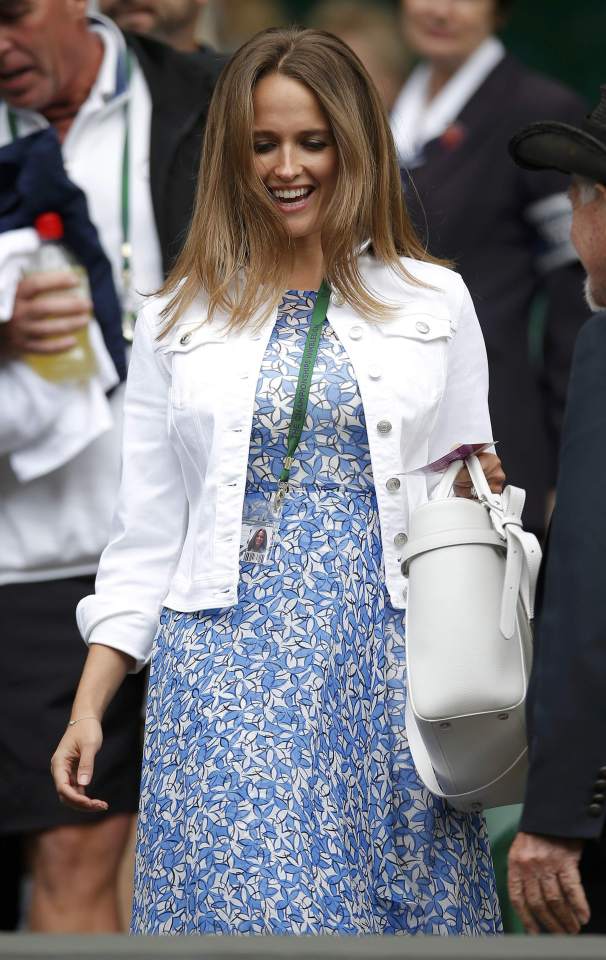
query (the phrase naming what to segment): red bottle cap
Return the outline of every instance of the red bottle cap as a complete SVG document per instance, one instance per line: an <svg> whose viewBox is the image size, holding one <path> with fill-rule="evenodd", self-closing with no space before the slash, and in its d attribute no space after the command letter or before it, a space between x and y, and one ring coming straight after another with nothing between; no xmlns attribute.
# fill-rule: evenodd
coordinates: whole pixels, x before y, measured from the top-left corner
<svg viewBox="0 0 606 960"><path fill-rule="evenodd" d="M63 238L64 234L64 228L61 216L55 212L45 212L37 217L34 222L35 229L42 240L59 240Z"/></svg>

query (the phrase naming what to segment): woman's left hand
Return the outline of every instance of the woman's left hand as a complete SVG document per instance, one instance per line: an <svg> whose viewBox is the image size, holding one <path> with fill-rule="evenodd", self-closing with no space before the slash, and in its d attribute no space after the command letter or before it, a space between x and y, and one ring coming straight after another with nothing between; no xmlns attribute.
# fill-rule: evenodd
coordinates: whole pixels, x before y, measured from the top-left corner
<svg viewBox="0 0 606 960"><path fill-rule="evenodd" d="M477 455L490 488L493 493L501 493L506 479L499 457L491 453L481 453ZM473 485L467 468L463 467L458 473L453 486L454 492L456 496L472 499L472 495Z"/></svg>

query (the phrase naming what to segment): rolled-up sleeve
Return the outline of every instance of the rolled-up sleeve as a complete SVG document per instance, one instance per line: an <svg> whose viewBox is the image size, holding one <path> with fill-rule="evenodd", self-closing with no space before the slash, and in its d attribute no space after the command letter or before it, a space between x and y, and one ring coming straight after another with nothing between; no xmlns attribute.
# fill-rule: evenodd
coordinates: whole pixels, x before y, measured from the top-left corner
<svg viewBox="0 0 606 960"><path fill-rule="evenodd" d="M170 378L162 357L154 348L151 320L155 315L152 303L143 310L138 319L126 388L125 403L122 480L110 540L102 555L96 581L96 593L81 600L77 610L78 625L86 644L105 644L127 654L135 660L137 670L142 668L149 659L163 601L182 548L187 518L187 501L179 462L169 440L167 412Z"/></svg>
<svg viewBox="0 0 606 960"><path fill-rule="evenodd" d="M429 462L433 463L443 457L450 451L463 444L488 443L493 439L488 402L488 365L484 341L471 296L463 281L459 278L460 284L458 309L454 309L455 331L448 348L446 385L437 416L429 441Z"/></svg>

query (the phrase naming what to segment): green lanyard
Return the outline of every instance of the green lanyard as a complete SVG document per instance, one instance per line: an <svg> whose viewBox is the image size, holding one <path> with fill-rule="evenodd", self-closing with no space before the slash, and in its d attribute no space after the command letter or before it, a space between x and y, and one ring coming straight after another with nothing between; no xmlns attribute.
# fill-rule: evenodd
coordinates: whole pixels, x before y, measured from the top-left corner
<svg viewBox="0 0 606 960"><path fill-rule="evenodd" d="M122 154L120 195L121 207L121 272L124 304L122 322L122 330L124 339L128 342L132 342L135 322L135 314L130 305L130 300L132 288L132 248L130 240L130 97L127 96L123 105L124 127L124 136ZM17 140L19 136L16 114L8 108L8 122L12 140ZM132 55L129 49L125 58L126 90L130 87L130 83L132 71Z"/></svg>
<svg viewBox="0 0 606 960"><path fill-rule="evenodd" d="M8 118L9 126L11 134L12 141L18 140L18 135L17 120L15 114L8 108Z"/></svg>
<svg viewBox="0 0 606 960"><path fill-rule="evenodd" d="M300 366L287 442L287 450L282 470L279 477L278 488L274 498L274 510L279 510L289 489L290 472L302 434L307 413L309 396L314 369L331 292L328 284L323 281L318 292L306 339Z"/></svg>

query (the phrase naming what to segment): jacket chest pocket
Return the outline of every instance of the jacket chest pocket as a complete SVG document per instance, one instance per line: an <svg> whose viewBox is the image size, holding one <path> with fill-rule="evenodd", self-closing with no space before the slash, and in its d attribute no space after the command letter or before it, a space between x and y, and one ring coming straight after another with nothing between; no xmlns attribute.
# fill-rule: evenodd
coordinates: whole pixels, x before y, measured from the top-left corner
<svg viewBox="0 0 606 960"><path fill-rule="evenodd" d="M228 380L230 365L228 356L229 346L226 334L209 327L192 325L179 325L170 341L162 348L171 364L171 385L169 399L169 430L178 456L182 464L186 485L196 484L195 477L205 470L219 429L222 412L230 386Z"/></svg>
<svg viewBox="0 0 606 960"><path fill-rule="evenodd" d="M396 393L401 400L410 401L416 409L427 410L435 405L443 394L446 382L448 345L453 335L452 325L448 317L419 312L399 317L380 325L381 345L386 354Z"/></svg>
<svg viewBox="0 0 606 960"><path fill-rule="evenodd" d="M177 333L166 349L171 361L172 384L170 398L173 409L195 408L199 410L220 401L218 394L226 389L226 380L232 366L229 362L229 347L226 333L203 327L180 327Z"/></svg>

